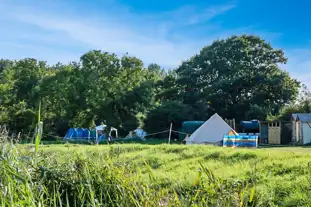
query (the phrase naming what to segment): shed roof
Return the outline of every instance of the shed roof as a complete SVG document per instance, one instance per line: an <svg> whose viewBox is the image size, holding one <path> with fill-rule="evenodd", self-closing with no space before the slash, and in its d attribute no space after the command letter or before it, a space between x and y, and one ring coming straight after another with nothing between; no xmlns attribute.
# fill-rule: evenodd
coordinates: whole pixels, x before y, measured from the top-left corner
<svg viewBox="0 0 311 207"><path fill-rule="evenodd" d="M311 122L311 113L295 113L297 114L292 114L292 117L295 121L298 117L298 121L299 120L302 122Z"/></svg>

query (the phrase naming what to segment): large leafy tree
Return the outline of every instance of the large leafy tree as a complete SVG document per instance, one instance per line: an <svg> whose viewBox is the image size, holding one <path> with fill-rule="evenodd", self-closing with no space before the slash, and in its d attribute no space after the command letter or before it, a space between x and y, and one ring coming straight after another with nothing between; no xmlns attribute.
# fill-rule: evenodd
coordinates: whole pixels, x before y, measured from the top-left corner
<svg viewBox="0 0 311 207"><path fill-rule="evenodd" d="M181 95L183 98L183 102L192 105L202 101L208 107L211 113L216 112L228 118L235 118L239 120L256 118L261 119L265 119L267 114L274 114L278 112L283 105L294 99L298 95L299 82L291 78L288 73L280 69L279 64L283 64L287 61L282 50L272 48L270 44L256 36L244 36L233 36L223 40L218 40L214 42L209 46L204 47L199 53L183 63L176 71L179 77L178 83L181 87Z"/></svg>
<svg viewBox="0 0 311 207"><path fill-rule="evenodd" d="M50 75L44 77L41 83L40 88L40 94L42 101L42 119L45 123L44 129L49 132L54 132L59 135L63 136L68 128L69 124L75 120L75 117L79 115L84 107L85 100L83 96L85 85L84 87L82 76L79 69L79 65L75 63L70 63L72 64L66 65L58 64L50 68ZM83 126L84 122L82 118L78 126Z"/></svg>
<svg viewBox="0 0 311 207"><path fill-rule="evenodd" d="M81 69L84 79L84 84L88 86L85 92L86 104L87 107L86 112L94 116L93 119L98 119L105 120L108 125L120 128L124 130L129 130L126 126L121 124L127 119L135 120L136 124L139 121L135 118L137 114L141 109L142 111L145 104L150 102L149 97L144 90L153 89L149 87L141 88L141 84L146 81L145 77L140 74L144 74L144 69L142 61L134 57L124 56L120 59L115 54L111 54L99 51L92 51L87 53L81 57L82 69Z"/></svg>
<svg viewBox="0 0 311 207"><path fill-rule="evenodd" d="M10 129L17 132L24 131L29 131L35 117L35 113L34 111L37 106L39 98L39 88L40 82L46 71L47 66L45 62L29 58L17 61L0 61L0 66L1 70L0 75L0 105L1 111L0 124L7 124Z"/></svg>
<svg viewBox="0 0 311 207"><path fill-rule="evenodd" d="M155 94L156 84L163 75L163 71L157 64L152 64L148 68L144 68L142 61L136 58L126 55L120 58L114 54L94 50L83 55L80 62L73 62L67 65L57 64L53 66L49 66L44 62L29 58L17 61L0 60L0 124L8 124L10 129L17 131L29 131L35 124L34 120L37 108L38 101L42 99L42 119L45 124L44 130L49 133L53 132L62 136L69 127L89 127L93 125L95 121L101 122L105 120L107 125L119 128L121 132L126 133L141 124L141 119L155 104Z"/></svg>
<svg viewBox="0 0 311 207"><path fill-rule="evenodd" d="M94 50L82 55L80 63L72 63L68 65L63 65L59 64L51 68L56 72L44 78L40 87L42 96L44 101L43 108L43 117L49 125L50 130L62 135L69 126L74 127L89 127L93 126L95 122L99 123L104 122L109 126L117 127L123 135L140 124L140 114L145 114L147 110L153 106L154 86L157 79L153 71L144 68L142 61L134 57L124 56L120 58L114 54Z"/></svg>

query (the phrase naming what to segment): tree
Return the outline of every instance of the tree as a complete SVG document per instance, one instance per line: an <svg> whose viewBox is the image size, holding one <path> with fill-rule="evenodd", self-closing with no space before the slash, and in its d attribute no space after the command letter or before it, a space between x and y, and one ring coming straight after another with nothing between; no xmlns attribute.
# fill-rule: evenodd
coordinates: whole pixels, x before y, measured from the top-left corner
<svg viewBox="0 0 311 207"><path fill-rule="evenodd" d="M17 132L22 131L27 132L35 126L38 101L41 100L41 117L44 122L45 133L53 133L63 137L68 127L90 127L103 121L110 127L116 127L121 132L121 136L139 126L143 127L150 133L168 129L170 123L173 122L175 130L179 128L184 120L207 120L208 116L216 112L226 118L247 119L256 118L264 120L267 114L275 115L280 109L290 111L282 106L296 99L298 92L299 82L280 69L278 65L286 62L283 51L274 49L267 43L258 37L252 36L234 36L224 40L218 40L209 46L203 48L199 54L182 63L176 70L170 70L166 72L158 65L153 63L146 68L140 59L126 55L120 57L114 54L96 50L90 51L81 56L80 61L67 64L58 64L50 66L45 62L30 58L19 60L0 60L0 125L7 124L10 130ZM310 112L310 93L305 90L295 110Z"/></svg>
<svg viewBox="0 0 311 207"><path fill-rule="evenodd" d="M70 124L71 126L88 127L88 123L86 123L84 117L81 115L86 108L84 95L85 87L81 73L79 64L73 63L67 65L58 64L55 66L51 67L50 75L43 78L40 87L40 95L42 99L42 105L41 109L42 113L42 119L44 120L45 124L44 130L48 131L49 133L53 132L60 136L64 136Z"/></svg>
<svg viewBox="0 0 311 207"><path fill-rule="evenodd" d="M271 116L270 115L269 120L279 120L290 121L293 113L310 113L311 111L311 94L309 90L306 85L302 84L299 95L297 100L293 101L282 108L279 113L275 116Z"/></svg>
<svg viewBox="0 0 311 207"><path fill-rule="evenodd" d="M279 64L287 63L282 50L275 49L268 43L256 36L233 36L223 40L218 40L214 42L209 46L204 47L199 53L183 63L176 71L179 77L178 82L181 88L181 95L183 98L183 102L192 105L202 100L209 108L210 113L216 112L225 117L239 120L248 119L265 119L266 114L275 114L287 103L295 99L298 93L299 83L296 79L291 78L288 73L280 69Z"/></svg>
<svg viewBox="0 0 311 207"><path fill-rule="evenodd" d="M0 77L0 103L1 113L4 118L0 119L2 123L1 124L7 124L11 131L29 131L33 123L35 117L35 113L37 105L39 98L39 88L40 82L46 70L46 63L42 61L38 61L34 59L30 58L26 58L18 61L5 61L1 60L0 63L1 70Z"/></svg>
<svg viewBox="0 0 311 207"><path fill-rule="evenodd" d="M12 67L12 66L14 62L10 60L2 59L0 59L0 73L1 73L6 69Z"/></svg>
<svg viewBox="0 0 311 207"><path fill-rule="evenodd" d="M175 129L180 129L182 124L182 122L189 120L193 120L193 117L191 109L186 105L176 101L169 101L163 103L155 108L149 112L147 116L144 124L144 128L147 132L152 133L164 131L169 129L170 125L172 122ZM167 138L169 134L161 134L160 137L163 137Z"/></svg>
<svg viewBox="0 0 311 207"><path fill-rule="evenodd" d="M139 122L137 115L138 113L146 111L153 103L153 89L154 79L150 77L149 71L144 68L142 61L134 57L126 56L119 58L115 55L100 51L91 51L81 56L81 72L83 77L83 81L87 88L84 93L86 110L86 117L89 119L97 119L106 120L108 128L112 126L117 128L124 132L130 130L138 126ZM130 125L128 120L132 120Z"/></svg>
<svg viewBox="0 0 311 207"><path fill-rule="evenodd" d="M170 70L165 74L164 78L158 81L157 82L157 90L156 99L161 102L170 100L173 101L178 101L182 102L182 98L180 95L180 89L177 84L177 81L178 77L175 70Z"/></svg>
<svg viewBox="0 0 311 207"><path fill-rule="evenodd" d="M149 64L147 68L149 75L154 77L157 80L163 79L165 75L165 71L157 64L154 63L150 64Z"/></svg>
<svg viewBox="0 0 311 207"><path fill-rule="evenodd" d="M305 84L302 84L298 100L298 103L302 105L302 110L306 113L311 113L311 107L310 109L311 99L311 93L310 91Z"/></svg>

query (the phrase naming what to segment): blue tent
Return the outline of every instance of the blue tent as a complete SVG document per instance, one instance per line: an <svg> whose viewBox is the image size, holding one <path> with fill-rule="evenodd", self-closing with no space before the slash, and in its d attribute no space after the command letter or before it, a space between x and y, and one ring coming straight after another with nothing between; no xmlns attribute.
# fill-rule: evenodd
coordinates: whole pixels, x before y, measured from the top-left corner
<svg viewBox="0 0 311 207"><path fill-rule="evenodd" d="M71 138L76 136L76 132L74 128L70 128L64 138L66 139L67 138Z"/></svg>
<svg viewBox="0 0 311 207"><path fill-rule="evenodd" d="M64 138L65 139L81 139L83 140L96 139L96 132L93 137L92 135L91 137L91 131L90 133L89 129L77 128L70 128Z"/></svg>
<svg viewBox="0 0 311 207"><path fill-rule="evenodd" d="M96 141L101 142L107 139L107 138L104 134L100 135L97 134L97 130L96 129L88 130L90 129L78 128L70 128L64 138L65 140L76 141L93 141L98 140ZM110 138L112 138L111 135Z"/></svg>

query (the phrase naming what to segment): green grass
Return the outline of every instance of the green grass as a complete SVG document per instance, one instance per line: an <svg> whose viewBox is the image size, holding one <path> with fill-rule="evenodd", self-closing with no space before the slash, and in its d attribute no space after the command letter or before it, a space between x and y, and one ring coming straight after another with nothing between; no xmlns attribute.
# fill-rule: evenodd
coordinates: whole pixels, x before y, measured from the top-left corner
<svg viewBox="0 0 311 207"><path fill-rule="evenodd" d="M9 206L36 206L169 206L311 206L311 177L309 163L311 159L311 149L298 147L263 148L259 149L237 149L206 146L162 145L124 144L104 145L77 145L73 144L57 145L41 145L37 154L31 152L29 145L20 145L16 147L7 143L1 148L0 189L0 203Z"/></svg>
<svg viewBox="0 0 311 207"><path fill-rule="evenodd" d="M118 138L120 139L112 139L109 144L141 144L152 145L167 144L168 142L168 137L167 139L163 139L149 138L145 140L142 140L138 138L127 139L123 138ZM90 145L94 144L94 142L90 142L89 144L88 140L71 141L67 141L62 138L61 139L53 140L40 140L40 144L44 145L61 144L71 143L74 144L83 144ZM23 144L30 144L31 142L31 140L22 140L18 143ZM181 144L182 141L178 140L171 140L171 144ZM108 144L107 141L102 141L102 142L98 144L102 145L106 145Z"/></svg>

